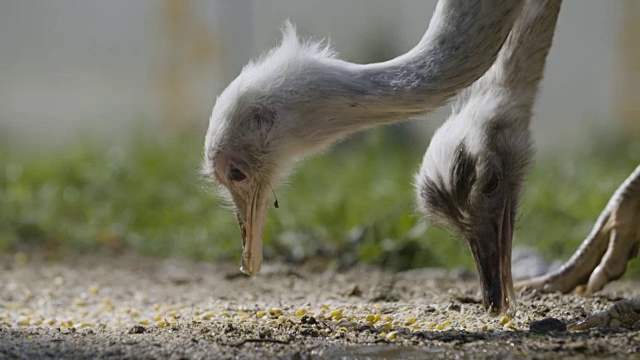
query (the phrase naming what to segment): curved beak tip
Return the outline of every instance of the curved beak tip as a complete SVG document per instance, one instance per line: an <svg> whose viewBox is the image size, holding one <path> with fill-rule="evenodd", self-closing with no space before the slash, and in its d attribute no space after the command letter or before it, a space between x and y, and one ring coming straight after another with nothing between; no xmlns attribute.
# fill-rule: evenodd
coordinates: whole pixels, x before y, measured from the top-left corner
<svg viewBox="0 0 640 360"><path fill-rule="evenodd" d="M241 231L243 243L242 263L240 271L247 275L252 276L257 275L260 271L263 259L263 231L266 214L266 202L256 194L248 207L246 215L241 216L237 213L237 218Z"/></svg>
<svg viewBox="0 0 640 360"><path fill-rule="evenodd" d="M511 316L515 315L515 297L511 272L511 252L513 232L513 220L511 204L507 199L504 205L502 216L496 223L495 230L470 240L475 243L472 247L474 258L479 275L480 284L482 288L483 303L490 316L495 316L504 313Z"/></svg>

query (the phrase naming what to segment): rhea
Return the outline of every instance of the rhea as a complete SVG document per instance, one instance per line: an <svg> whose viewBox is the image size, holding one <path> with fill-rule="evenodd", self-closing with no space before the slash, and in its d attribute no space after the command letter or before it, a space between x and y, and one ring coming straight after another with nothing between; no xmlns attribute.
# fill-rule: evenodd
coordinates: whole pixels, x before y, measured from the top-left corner
<svg viewBox="0 0 640 360"><path fill-rule="evenodd" d="M451 116L434 134L416 178L416 188L420 210L427 219L453 231L465 239L471 248L484 294L485 305L493 312L503 309L515 310L515 299L511 274L511 249L516 210L533 153L530 124L540 81L543 77L546 60L552 41L562 0L526 0L521 14L516 21L494 64L479 80L463 91L454 102Z"/></svg>
<svg viewBox="0 0 640 360"><path fill-rule="evenodd" d="M221 192L232 205L241 230L243 245L242 271L250 275L257 274L262 263L262 232L271 192L289 172L293 163L317 152L353 133L380 125L401 121L415 115L424 114L443 104L483 75L494 62L518 16L534 17L541 10L535 1L528 1L523 9L523 1L495 0L440 0L425 35L412 50L392 60L373 64L355 64L340 60L328 46L318 43L299 41L291 24L285 26L281 45L261 58L248 64L220 95L215 104L206 136L203 170L218 186ZM459 231L466 228L462 218L452 217L427 196L419 199L427 216L462 235L470 247L480 275L484 305L495 312L505 309L512 303L511 278L505 267L509 257L515 206L530 154L527 145L522 153L511 147L490 147L484 136L501 133L497 139L508 145L529 135L521 124L528 122L508 121L512 118L528 118L529 114L518 114L526 105L515 108L491 101L483 104L470 94L484 92L488 98L495 91L512 91L494 89L495 83L488 80L462 95L456 114L463 110L471 119L487 117L489 112L505 120L474 127L476 133L464 144L462 160L468 159L471 153L484 162L492 158L489 151L521 163L512 165L522 171L512 171L508 182L485 171L475 177L482 182L483 193L500 194L501 206L489 207L486 216L473 221L489 220L499 228L477 223L474 231ZM433 176L417 177L434 181L435 188L444 189L449 181L458 181L459 177L438 179L434 171ZM455 175L471 175L467 170L482 163L477 162L466 165ZM447 169L447 157L433 169ZM452 131L468 131L450 121ZM467 199L462 196L453 199L454 203ZM429 151L438 147L434 139ZM505 53L503 62L509 63L509 56ZM459 149L457 142L452 148Z"/></svg>
<svg viewBox="0 0 640 360"><path fill-rule="evenodd" d="M533 153L530 129L530 124L540 82L543 77L546 60L552 41L562 0L526 0L521 14L516 21L493 66L477 81L459 95L454 103L451 116L434 134L416 178L416 188L420 210L427 219L449 229L463 237L471 247L484 242L484 247L473 252L480 280L483 284L485 304L493 311L513 307L515 299L511 276L511 247L516 211ZM637 255L640 244L640 165L621 185L598 218L591 232L568 262L552 273L519 282L516 287L532 287L547 292L569 292L575 289L586 295L599 291L605 284L622 276L629 261ZM482 263L496 263L499 267L481 267Z"/></svg>

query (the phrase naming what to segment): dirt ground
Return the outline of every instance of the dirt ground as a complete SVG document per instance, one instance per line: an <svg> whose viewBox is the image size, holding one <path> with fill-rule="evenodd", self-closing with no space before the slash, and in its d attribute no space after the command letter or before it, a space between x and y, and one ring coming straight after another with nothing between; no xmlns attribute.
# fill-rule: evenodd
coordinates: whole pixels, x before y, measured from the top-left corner
<svg viewBox="0 0 640 360"><path fill-rule="evenodd" d="M95 255L56 262L49 262L22 256L3 259L0 277L0 359L71 358L167 358L172 359L195 358L375 359L476 358L640 358L640 331L600 329L578 332L554 331L541 334L528 331L530 322L550 316L571 322L607 308L616 300L640 297L640 282L622 281L611 284L598 296L586 298L570 295L544 295L529 290L518 294L518 315L513 319L488 317L479 303L478 286L474 276L464 275L452 276L438 269L421 269L396 274L367 268L357 268L347 272L313 271L308 268L267 264L259 277L249 278L239 274L237 266L124 256L114 257Z"/></svg>

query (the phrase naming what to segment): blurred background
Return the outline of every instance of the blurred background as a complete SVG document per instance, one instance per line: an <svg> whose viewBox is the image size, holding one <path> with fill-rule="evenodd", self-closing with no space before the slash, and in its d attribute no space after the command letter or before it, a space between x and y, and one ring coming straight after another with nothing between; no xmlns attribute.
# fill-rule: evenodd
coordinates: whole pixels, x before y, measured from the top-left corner
<svg viewBox="0 0 640 360"><path fill-rule="evenodd" d="M0 251L7 253L42 251L51 256L100 250L115 252L132 251L151 256L176 256L202 260L240 261L241 239L232 214L222 207L198 173L204 135L215 97L249 60L278 44L280 23L290 18L304 37L329 39L342 58L357 62L383 61L410 49L422 36L435 5L435 0L138 0L96 0L20 1L0 0ZM533 126L538 155L522 206L515 245L536 247L548 259L566 259L585 237L613 191L640 161L640 2L634 1L568 0L564 2ZM327 153L304 163L279 195L280 209L271 211L267 227L267 258L298 262L316 261L343 268L361 262L397 269L425 266L471 267L472 260L462 242L419 220L414 213L411 180L433 131L448 115L448 107L423 119L358 135ZM629 273L640 275L638 260Z"/></svg>

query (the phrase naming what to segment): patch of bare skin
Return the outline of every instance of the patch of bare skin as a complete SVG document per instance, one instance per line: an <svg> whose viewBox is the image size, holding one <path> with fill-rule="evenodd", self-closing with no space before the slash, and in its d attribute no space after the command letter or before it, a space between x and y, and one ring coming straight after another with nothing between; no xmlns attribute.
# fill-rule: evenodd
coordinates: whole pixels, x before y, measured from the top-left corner
<svg viewBox="0 0 640 360"><path fill-rule="evenodd" d="M553 331L538 333L528 331L531 322L551 317L570 324L610 308L617 302L640 298L640 281L616 281L594 296L547 294L532 290L517 292L518 313L515 318L489 317L481 305L476 278L453 278L442 270L426 269L394 273L363 267L344 272L312 270L303 266L266 265L258 277L247 277L239 273L235 264L211 264L174 260L149 259L131 256L114 257L95 255L53 262L22 255L3 259L4 269L0 274L0 358L41 358L45 357L104 358L317 358L415 358L486 357L583 356L623 358L637 356L640 351L640 330L630 327L606 328L610 323L598 323L586 331ZM616 304L616 314L627 314Z"/></svg>

